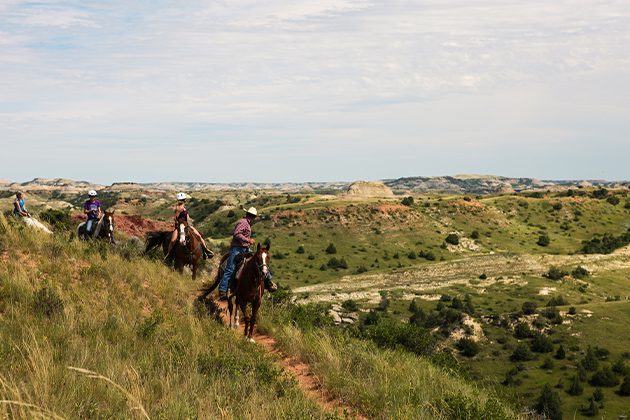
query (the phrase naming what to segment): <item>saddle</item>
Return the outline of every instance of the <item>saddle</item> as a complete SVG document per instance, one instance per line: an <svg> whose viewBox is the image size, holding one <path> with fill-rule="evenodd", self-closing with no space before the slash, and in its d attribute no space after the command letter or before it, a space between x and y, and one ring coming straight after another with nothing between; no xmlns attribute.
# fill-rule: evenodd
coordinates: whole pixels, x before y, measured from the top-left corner
<svg viewBox="0 0 630 420"><path fill-rule="evenodd" d="M240 279L241 274L246 262L250 260L253 256L253 254L249 252L245 252L236 256L235 261L235 268L232 276L229 281L229 288L233 290L237 284L235 280ZM227 263L228 259L226 258L222 263L220 267L224 273L227 267Z"/></svg>

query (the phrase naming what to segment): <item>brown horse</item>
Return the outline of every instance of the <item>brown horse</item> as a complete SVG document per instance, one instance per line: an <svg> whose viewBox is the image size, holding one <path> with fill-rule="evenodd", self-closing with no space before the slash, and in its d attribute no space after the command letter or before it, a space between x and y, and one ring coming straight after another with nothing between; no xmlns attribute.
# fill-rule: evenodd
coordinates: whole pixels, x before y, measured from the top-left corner
<svg viewBox="0 0 630 420"><path fill-rule="evenodd" d="M250 341L254 341L252 337L257 317L258 311L262 302L262 297L264 293L264 280L268 273L269 269L270 254L269 251L270 246L262 247L258 244L256 253L250 258L246 260L239 276L235 279L236 283L235 293L228 294L228 307L230 318L230 326L233 325L232 320L234 317L236 328L238 325L238 309L240 309L243 315L245 325L244 330L244 334ZM251 317L247 311L247 305L249 302L252 307ZM234 296L236 299L236 309L232 303Z"/></svg>
<svg viewBox="0 0 630 420"><path fill-rule="evenodd" d="M192 232L187 221L183 218L178 221L178 238L176 244L171 252L172 259L175 269L182 274L185 266L189 266L192 270L192 278L194 281L197 277L198 270L203 254L203 246L201 242ZM161 231L159 232L150 232L147 234L145 251L147 253L161 244L165 257L168 252L172 231Z"/></svg>
<svg viewBox="0 0 630 420"><path fill-rule="evenodd" d="M90 238L97 239L106 239L111 244L115 243L114 236L114 215L115 209L110 211L105 211L104 216L98 221L102 225L96 238L92 236L94 234L92 233L88 236L85 229L86 221L78 225L77 232L77 237L86 240ZM93 232L96 228L96 225L92 228Z"/></svg>

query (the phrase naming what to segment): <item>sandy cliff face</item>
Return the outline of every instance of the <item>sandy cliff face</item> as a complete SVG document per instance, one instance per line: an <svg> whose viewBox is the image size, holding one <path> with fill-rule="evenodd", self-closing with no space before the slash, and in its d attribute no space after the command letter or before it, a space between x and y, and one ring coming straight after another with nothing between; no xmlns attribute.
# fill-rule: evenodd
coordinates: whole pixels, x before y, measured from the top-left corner
<svg viewBox="0 0 630 420"><path fill-rule="evenodd" d="M381 182L357 181L349 186L346 193L350 196L361 197L393 197L394 195L391 189Z"/></svg>

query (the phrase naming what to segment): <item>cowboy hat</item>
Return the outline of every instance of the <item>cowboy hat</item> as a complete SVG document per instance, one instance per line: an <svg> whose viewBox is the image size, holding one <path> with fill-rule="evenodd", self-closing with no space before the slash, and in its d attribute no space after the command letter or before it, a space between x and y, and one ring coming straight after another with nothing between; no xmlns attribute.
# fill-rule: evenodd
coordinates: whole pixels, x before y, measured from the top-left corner
<svg viewBox="0 0 630 420"><path fill-rule="evenodd" d="M255 207L251 207L248 209L243 209L246 213L251 215L256 216L258 215L257 210Z"/></svg>

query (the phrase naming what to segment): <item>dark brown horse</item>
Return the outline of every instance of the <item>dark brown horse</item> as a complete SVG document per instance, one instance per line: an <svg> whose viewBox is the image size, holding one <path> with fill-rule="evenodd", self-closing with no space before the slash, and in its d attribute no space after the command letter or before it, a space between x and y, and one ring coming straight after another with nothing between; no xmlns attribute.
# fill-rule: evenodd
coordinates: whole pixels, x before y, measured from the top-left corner
<svg viewBox="0 0 630 420"><path fill-rule="evenodd" d="M178 238L176 243L171 252L171 255L174 267L178 272L183 273L184 266L189 266L192 271L192 280L196 279L199 267L203 254L203 246L201 242L191 230L187 221L183 218L178 221ZM168 252L172 231L160 231L158 232L150 232L147 234L145 251L147 253L161 244L165 257Z"/></svg>
<svg viewBox="0 0 630 420"><path fill-rule="evenodd" d="M97 237L91 236L86 235L86 221L78 225L77 232L77 237L86 240L91 237L93 239L105 239L111 244L115 243L114 236L114 215L115 209L110 211L106 211L100 220L96 222L92 230L95 231L96 227L96 223L101 223L101 226ZM94 233L90 234L93 235Z"/></svg>
<svg viewBox="0 0 630 420"><path fill-rule="evenodd" d="M268 273L269 269L270 254L269 251L270 246L262 247L258 244L256 253L244 263L239 275L235 279L236 285L234 293L229 292L228 299L228 308L230 319L230 326L234 326L238 327L238 308L242 312L245 325L244 330L244 334L250 341L254 341L252 337L257 317L258 311L262 302L262 297L264 293L264 280ZM251 316L247 313L247 307L248 303L252 305ZM236 307L231 303L235 296Z"/></svg>

